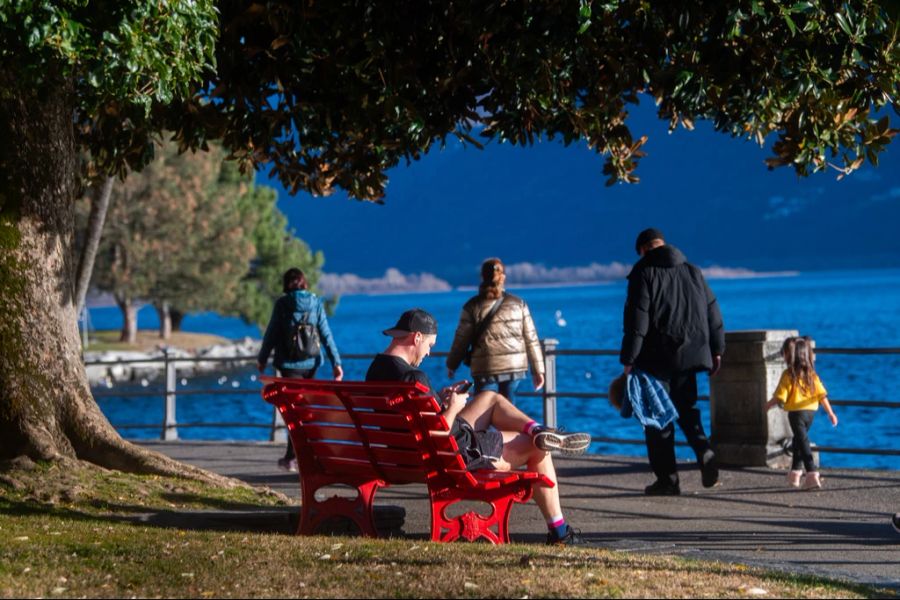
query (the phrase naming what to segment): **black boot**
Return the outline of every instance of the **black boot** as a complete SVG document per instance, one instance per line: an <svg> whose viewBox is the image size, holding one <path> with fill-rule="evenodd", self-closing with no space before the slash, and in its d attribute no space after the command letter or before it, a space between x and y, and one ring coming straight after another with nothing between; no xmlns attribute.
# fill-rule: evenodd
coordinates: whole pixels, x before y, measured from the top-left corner
<svg viewBox="0 0 900 600"><path fill-rule="evenodd" d="M658 479L654 483L645 487L645 495L652 496L675 496L680 495L680 487L678 481L674 482Z"/></svg>

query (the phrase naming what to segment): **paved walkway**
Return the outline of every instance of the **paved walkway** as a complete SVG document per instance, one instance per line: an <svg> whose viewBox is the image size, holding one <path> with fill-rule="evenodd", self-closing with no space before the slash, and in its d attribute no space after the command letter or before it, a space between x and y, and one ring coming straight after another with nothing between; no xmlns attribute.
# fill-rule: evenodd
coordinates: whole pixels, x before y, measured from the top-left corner
<svg viewBox="0 0 900 600"><path fill-rule="evenodd" d="M681 476L682 497L645 497L641 490L652 479L645 461L633 457L591 456L577 459L563 458L556 460L566 518L597 546L646 553L661 553L771 567L789 572L816 574L900 590L900 536L890 527L889 516L900 509L900 471L848 470L824 470L824 489L811 493L785 489L783 472L760 468L722 470L719 487L702 489L697 467L685 464ZM258 485L264 485L298 499L299 495L298 476L278 470L275 465L284 448L279 444L243 442L143 442L147 446L179 460ZM375 504L402 506L406 511L405 534L415 538L429 536L429 507L425 485L407 485L380 490ZM541 543L547 530L534 503L514 508L511 520L511 538L516 542ZM265 515L244 515L261 525L289 532L286 511L276 512L265 525Z"/></svg>

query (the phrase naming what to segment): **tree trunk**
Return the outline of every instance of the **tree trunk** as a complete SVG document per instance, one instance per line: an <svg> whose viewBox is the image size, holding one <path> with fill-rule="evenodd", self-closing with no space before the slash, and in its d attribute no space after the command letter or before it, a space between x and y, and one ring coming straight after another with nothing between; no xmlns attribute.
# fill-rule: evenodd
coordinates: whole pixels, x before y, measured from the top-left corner
<svg viewBox="0 0 900 600"><path fill-rule="evenodd" d="M185 313L179 310L171 307L169 312L171 320L171 329L176 332L181 331L182 323L185 316Z"/></svg>
<svg viewBox="0 0 900 600"><path fill-rule="evenodd" d="M168 301L162 301L164 302L153 304L157 312L159 323L159 337L164 340L168 340L171 338L172 328L172 319Z"/></svg>
<svg viewBox="0 0 900 600"><path fill-rule="evenodd" d="M136 344L137 338L137 315L138 309L130 298L125 297L115 294L114 296L123 318L123 324L119 341L132 345Z"/></svg>
<svg viewBox="0 0 900 600"><path fill-rule="evenodd" d="M91 208L85 240L79 263L76 281L76 313L80 315L83 309L93 270L97 250L99 245L111 195L114 179L109 177L93 190L91 201Z"/></svg>
<svg viewBox="0 0 900 600"><path fill-rule="evenodd" d="M85 460L107 468L133 472L192 477L233 487L237 482L181 463L124 441L101 412L91 394L81 357L75 303L73 252L76 155L73 132L74 88L73 81L53 76L52 64L46 68L49 83L41 90L17 88L17 80L0 66L0 193L0 389L0 460L26 455L35 460Z"/></svg>

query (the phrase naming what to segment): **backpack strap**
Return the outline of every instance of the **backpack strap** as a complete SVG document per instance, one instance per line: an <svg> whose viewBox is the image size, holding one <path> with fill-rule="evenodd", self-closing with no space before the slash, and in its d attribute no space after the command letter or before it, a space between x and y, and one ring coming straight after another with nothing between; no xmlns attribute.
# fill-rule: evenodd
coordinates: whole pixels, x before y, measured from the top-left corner
<svg viewBox="0 0 900 600"><path fill-rule="evenodd" d="M485 333L493 318L499 310L506 298L505 292L503 293L499 299L495 301L490 310L481 321L477 324L469 343L469 346L473 351L476 344Z"/></svg>

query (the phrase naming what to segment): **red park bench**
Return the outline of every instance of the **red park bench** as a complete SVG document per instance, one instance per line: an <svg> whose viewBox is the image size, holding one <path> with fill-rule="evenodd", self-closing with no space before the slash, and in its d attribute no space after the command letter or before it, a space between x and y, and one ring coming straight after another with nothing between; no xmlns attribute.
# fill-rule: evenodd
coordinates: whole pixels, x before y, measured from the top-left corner
<svg viewBox="0 0 900 600"><path fill-rule="evenodd" d="M513 504L529 501L535 484L554 485L546 476L527 471L504 472L489 470L467 471L454 439L436 401L421 384L394 382L342 382L264 377L263 398L278 408L289 431L298 459L302 499L298 534L315 534L323 524L337 516L354 521L364 536L377 537L373 509L375 493L379 488L397 484L423 483L427 485L431 504L431 540L452 541L462 537L470 541L484 537L496 544L509 542L508 521ZM471 511L452 518L447 516L448 508L459 501L481 501L491 504L492 512L487 517ZM317 490L337 483L357 488L358 496L352 499L334 496L322 501L315 499Z"/></svg>

